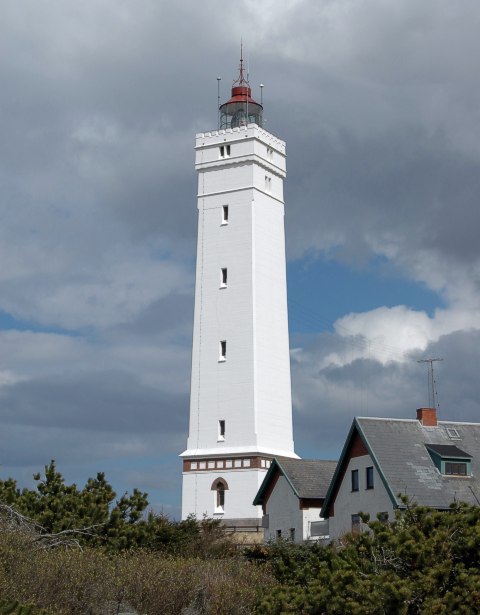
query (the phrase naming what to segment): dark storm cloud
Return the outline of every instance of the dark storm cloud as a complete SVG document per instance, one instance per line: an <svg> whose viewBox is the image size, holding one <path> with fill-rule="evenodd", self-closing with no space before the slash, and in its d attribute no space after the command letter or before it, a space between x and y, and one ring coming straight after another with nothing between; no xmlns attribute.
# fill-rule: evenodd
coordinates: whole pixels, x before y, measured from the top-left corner
<svg viewBox="0 0 480 615"><path fill-rule="evenodd" d="M174 395L140 384L130 373L108 372L82 373L76 377L52 378L22 382L3 388L0 393L1 415L3 422L18 425L28 425L38 427L53 427L61 429L77 429L93 431L126 432L130 434L156 433L160 436L173 433L186 433L186 409L188 405L187 393Z"/></svg>
<svg viewBox="0 0 480 615"><path fill-rule="evenodd" d="M477 377L478 349L480 338L480 331L459 331L442 337L436 342L431 344L421 353L413 353L403 362L389 361L383 364L375 360L363 358L336 364L324 360L332 351L332 341L325 340L326 336L320 336L303 351L294 353L292 360L292 386L294 393L295 423L295 436L301 453L320 457L331 456L333 452L339 453L351 422L355 416L370 416L404 418L416 418L415 409L430 404L426 366L417 362L421 357L443 357L443 361L435 364L435 386L440 420L479 422ZM355 340L337 340L338 348L351 343L355 352Z"/></svg>
<svg viewBox="0 0 480 615"><path fill-rule="evenodd" d="M315 246L331 249L338 248L340 253L354 260L360 256L369 257L376 247L371 241L377 238L379 247L391 237L392 243L401 242L404 250L421 249L442 253L444 258L453 258L460 263L469 263L480 255L475 231L478 220L477 196L480 192L480 161L454 151L444 134L427 135L420 127L412 128L377 137L360 139L351 134L339 134L334 139L322 132L297 150L308 155L299 157L296 152L290 158L290 172L294 179L288 185L289 198L287 225L293 250ZM308 215L311 225L309 229L298 223ZM331 237L339 239L337 247Z"/></svg>
<svg viewBox="0 0 480 615"><path fill-rule="evenodd" d="M188 345L191 340L193 313L193 295L189 294L171 293L165 297L151 304L139 314L136 320L128 325L119 326L115 332L118 334L126 333L132 335L144 336L161 335L166 332L175 333L179 336L188 336Z"/></svg>

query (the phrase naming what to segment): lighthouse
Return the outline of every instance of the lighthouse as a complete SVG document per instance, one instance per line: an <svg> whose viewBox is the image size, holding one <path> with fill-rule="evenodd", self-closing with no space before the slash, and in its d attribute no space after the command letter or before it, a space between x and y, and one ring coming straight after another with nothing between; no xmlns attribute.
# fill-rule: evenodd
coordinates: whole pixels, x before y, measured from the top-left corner
<svg viewBox="0 0 480 615"><path fill-rule="evenodd" d="M293 438L286 279L283 185L286 174L285 142L263 128L263 106L253 99L241 57L238 77L233 83L230 99L219 107L219 125L217 130L196 134L195 165L198 176L198 232L189 429L187 448L183 454L182 519L193 513L199 520L204 516L221 519L225 526L247 531L260 526L262 511L252 503L274 457L279 456L295 458Z"/></svg>

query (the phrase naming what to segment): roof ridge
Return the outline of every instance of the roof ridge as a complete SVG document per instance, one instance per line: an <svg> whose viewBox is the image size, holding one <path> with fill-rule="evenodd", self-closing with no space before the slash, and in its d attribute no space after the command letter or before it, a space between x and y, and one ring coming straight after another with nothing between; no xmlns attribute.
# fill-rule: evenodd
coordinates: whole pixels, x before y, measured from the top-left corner
<svg viewBox="0 0 480 615"><path fill-rule="evenodd" d="M403 422L409 422L416 423L420 422L416 419L397 418L381 417L367 417L359 416L355 418L358 420L376 420L394 422L392 421Z"/></svg>
<svg viewBox="0 0 480 615"><path fill-rule="evenodd" d="M480 423L478 422L457 421L439 420L438 423L444 425L444 424L455 425L467 425L480 426Z"/></svg>

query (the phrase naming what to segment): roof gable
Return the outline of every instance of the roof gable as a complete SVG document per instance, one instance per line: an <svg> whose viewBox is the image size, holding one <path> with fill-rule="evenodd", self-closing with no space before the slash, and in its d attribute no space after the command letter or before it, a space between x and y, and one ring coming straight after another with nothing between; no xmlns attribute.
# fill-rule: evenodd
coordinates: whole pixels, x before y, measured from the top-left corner
<svg viewBox="0 0 480 615"><path fill-rule="evenodd" d="M309 460L282 458L275 458L272 463L253 502L254 505L263 505L268 499L278 479L278 475L283 475L292 489L293 493L299 498L318 499L323 499L326 494L336 466L336 461Z"/></svg>
<svg viewBox="0 0 480 615"><path fill-rule="evenodd" d="M369 445L368 439L366 438L361 426L355 417L353 421L345 442L338 464L327 493L321 512L321 517L329 517L341 484L345 476L346 471L350 459L356 457L366 455L370 456L393 504L396 505L396 499L391 490L373 451Z"/></svg>
<svg viewBox="0 0 480 615"><path fill-rule="evenodd" d="M361 418L355 420L368 448L374 455L379 468L398 507L405 506L398 494L402 494L417 503L439 509L448 509L453 501L464 501L471 504L478 504L480 496L480 423L458 423L439 421L437 426L425 426L416 420ZM461 477L441 474L428 451L428 447L439 455L448 457L452 454L473 460L471 476ZM451 433L455 433L455 445L452 441Z"/></svg>

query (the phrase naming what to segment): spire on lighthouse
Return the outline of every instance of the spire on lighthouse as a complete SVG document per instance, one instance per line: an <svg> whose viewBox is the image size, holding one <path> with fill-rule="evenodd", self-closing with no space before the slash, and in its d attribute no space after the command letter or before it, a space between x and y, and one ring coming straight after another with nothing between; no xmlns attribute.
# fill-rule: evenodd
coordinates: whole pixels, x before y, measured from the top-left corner
<svg viewBox="0 0 480 615"><path fill-rule="evenodd" d="M253 123L262 126L262 118L263 106L255 101L251 95L251 88L248 79L245 74L243 55L243 45L241 45L241 52L238 78L233 81L231 93L231 98L219 107L220 115L220 129L234 128L247 125Z"/></svg>

